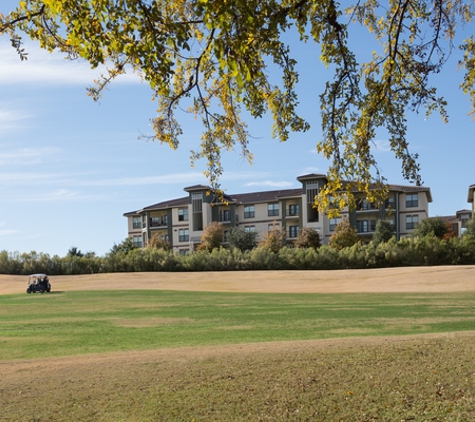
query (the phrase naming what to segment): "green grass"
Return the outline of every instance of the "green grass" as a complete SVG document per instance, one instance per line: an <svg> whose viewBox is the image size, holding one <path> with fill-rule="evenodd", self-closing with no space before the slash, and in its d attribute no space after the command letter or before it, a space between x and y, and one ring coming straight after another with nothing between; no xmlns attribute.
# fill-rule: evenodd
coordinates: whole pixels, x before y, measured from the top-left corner
<svg viewBox="0 0 475 422"><path fill-rule="evenodd" d="M132 290L128 291L78 291L28 295L24 294L0 296L0 361L15 359L74 355L78 354L200 345L226 344L271 341L317 339L357 336L385 336L475 330L475 293L419 294L255 294Z"/></svg>

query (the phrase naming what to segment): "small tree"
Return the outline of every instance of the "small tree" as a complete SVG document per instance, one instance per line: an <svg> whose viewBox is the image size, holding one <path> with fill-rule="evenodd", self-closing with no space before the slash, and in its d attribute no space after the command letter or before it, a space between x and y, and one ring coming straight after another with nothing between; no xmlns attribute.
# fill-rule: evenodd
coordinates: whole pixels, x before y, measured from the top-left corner
<svg viewBox="0 0 475 422"><path fill-rule="evenodd" d="M443 240L448 240L452 238L457 237L457 234L453 226L450 222L447 222L445 223L446 227L446 232L442 239Z"/></svg>
<svg viewBox="0 0 475 422"><path fill-rule="evenodd" d="M79 257L79 258L83 256L83 254L78 248L73 246L68 251L67 256L74 257Z"/></svg>
<svg viewBox="0 0 475 422"><path fill-rule="evenodd" d="M468 221L467 222L465 228L464 235L467 235L475 237L475 216Z"/></svg>
<svg viewBox="0 0 475 422"><path fill-rule="evenodd" d="M122 253L126 255L131 251L138 248L137 247L130 236L125 239L125 240L118 244L114 244L110 251L110 254L114 255L118 253Z"/></svg>
<svg viewBox="0 0 475 422"><path fill-rule="evenodd" d="M426 218L419 222L416 226L411 236L418 237L424 237L432 233L439 239L443 239L448 232L448 228L445 222L439 217L433 218Z"/></svg>
<svg viewBox="0 0 475 422"><path fill-rule="evenodd" d="M393 237L394 233L393 227L392 226L388 221L382 220L378 220L377 225L376 223L375 231L373 235L372 242L376 245L387 242Z"/></svg>
<svg viewBox="0 0 475 422"><path fill-rule="evenodd" d="M201 244L197 246L197 250L206 250L210 252L214 249L216 249L220 247L222 243L223 239L224 231L224 227L221 223L217 222L213 222L205 228L201 237Z"/></svg>
<svg viewBox="0 0 475 422"><path fill-rule="evenodd" d="M162 249L166 251L170 251L170 243L168 240L164 240L162 236L158 234L154 234L151 238L148 243L148 247L158 249Z"/></svg>
<svg viewBox="0 0 475 422"><path fill-rule="evenodd" d="M297 238L294 244L296 248L303 248L307 249L309 248L318 249L321 245L320 237L318 231L313 228L305 227L300 230Z"/></svg>
<svg viewBox="0 0 475 422"><path fill-rule="evenodd" d="M286 233L284 229L273 228L268 234L266 238L259 242L259 247L268 249L275 253L276 253L286 245Z"/></svg>
<svg viewBox="0 0 475 422"><path fill-rule="evenodd" d="M330 237L329 244L333 249L341 250L347 247L350 247L360 242L360 239L357 234L357 230L351 226L348 219L342 219L342 221L336 226L334 234Z"/></svg>
<svg viewBox="0 0 475 422"><path fill-rule="evenodd" d="M258 233L255 231L247 231L242 228L237 227L233 227L228 233L226 237L230 249L237 249L242 252L249 251L253 249L257 246L257 237Z"/></svg>

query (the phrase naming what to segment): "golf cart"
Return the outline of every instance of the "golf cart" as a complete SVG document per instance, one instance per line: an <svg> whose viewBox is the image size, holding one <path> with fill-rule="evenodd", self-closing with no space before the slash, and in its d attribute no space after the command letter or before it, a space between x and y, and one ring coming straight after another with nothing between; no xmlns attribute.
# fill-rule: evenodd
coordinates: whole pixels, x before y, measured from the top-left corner
<svg viewBox="0 0 475 422"><path fill-rule="evenodd" d="M51 285L48 278L46 274L40 273L34 274L29 275L28 282L28 286L26 290L27 293L33 293L37 292L42 293L51 291Z"/></svg>

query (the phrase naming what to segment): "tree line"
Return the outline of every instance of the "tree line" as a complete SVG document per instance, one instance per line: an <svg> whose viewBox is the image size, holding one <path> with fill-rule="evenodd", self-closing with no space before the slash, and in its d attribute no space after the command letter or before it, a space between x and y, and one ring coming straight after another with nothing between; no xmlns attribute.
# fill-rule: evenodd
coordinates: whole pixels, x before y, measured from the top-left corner
<svg viewBox="0 0 475 422"><path fill-rule="evenodd" d="M196 251L183 255L173 252L164 241L153 241L144 248L138 248L129 237L116 245L102 257L93 252L83 253L73 246L64 257L31 251L27 253L0 251L0 274L21 274L44 273L51 275L65 275L119 272L158 271L226 271L249 270L326 270L376 268L405 266L462 265L475 264L475 219L470 220L463 235L459 237L454 235L449 226L439 218L422 220L411 236L397 240L386 222L379 221L371 242L365 244L345 219L337 228L328 245L321 245L317 231L305 227L290 248L284 230L278 229L272 230L266 238L258 241L256 232L249 232L237 227L226 233L226 248L222 244L224 230L220 224L212 224L203 233L202 242Z"/></svg>

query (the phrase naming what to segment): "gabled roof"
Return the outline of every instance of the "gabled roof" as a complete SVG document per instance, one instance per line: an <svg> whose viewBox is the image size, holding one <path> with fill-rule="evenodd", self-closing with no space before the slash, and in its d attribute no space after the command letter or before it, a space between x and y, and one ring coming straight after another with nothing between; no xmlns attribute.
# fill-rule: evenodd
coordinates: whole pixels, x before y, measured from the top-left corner
<svg viewBox="0 0 475 422"><path fill-rule="evenodd" d="M167 200L150 206L145 207L140 211L148 211L152 210L165 209L188 204L189 200L189 196L185 196L180 198Z"/></svg>
<svg viewBox="0 0 475 422"><path fill-rule="evenodd" d="M184 188L184 191L188 192L195 191L210 190L212 189L208 186L204 185L195 185L188 187Z"/></svg>
<svg viewBox="0 0 475 422"><path fill-rule="evenodd" d="M395 191L408 193L413 192L425 192L428 198L428 202L432 202L432 197L431 192L429 187L421 186L415 186L395 185L389 184L388 186L390 191Z"/></svg>
<svg viewBox="0 0 475 422"><path fill-rule="evenodd" d="M156 204L145 207L143 209L126 213L125 212L124 216L130 216L141 213L147 211L166 209L175 207L188 205L189 196L179 198L167 200Z"/></svg>
<svg viewBox="0 0 475 422"><path fill-rule="evenodd" d="M391 184L387 184L388 188L390 192L409 193L414 192L425 192L428 198L428 202L432 202L431 192L429 187L421 186L405 185ZM375 184L370 184L370 190L375 190L381 188ZM345 187L345 184L350 183L349 181L343 181L343 187ZM358 190L353 188L353 192L361 192Z"/></svg>
<svg viewBox="0 0 475 422"><path fill-rule="evenodd" d="M233 200L239 204L245 204L268 202L276 201L282 198L289 197L294 197L302 195L302 189L300 188L298 189L290 189L280 190L266 191L256 192L237 194L229 195Z"/></svg>
<svg viewBox="0 0 475 422"><path fill-rule="evenodd" d="M301 181L308 180L322 179L325 178L326 180L326 175L324 174L311 173L309 174L308 174L297 177L297 180Z"/></svg>

